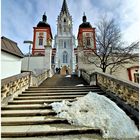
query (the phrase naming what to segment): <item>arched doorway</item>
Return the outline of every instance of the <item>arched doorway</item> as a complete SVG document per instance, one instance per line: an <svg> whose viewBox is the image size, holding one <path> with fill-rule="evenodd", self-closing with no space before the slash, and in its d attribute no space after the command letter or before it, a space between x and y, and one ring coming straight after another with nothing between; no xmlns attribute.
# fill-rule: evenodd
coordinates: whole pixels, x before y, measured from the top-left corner
<svg viewBox="0 0 140 140"><path fill-rule="evenodd" d="M60 73L62 75L66 75L71 74L71 69L65 65L65 66L62 67Z"/></svg>

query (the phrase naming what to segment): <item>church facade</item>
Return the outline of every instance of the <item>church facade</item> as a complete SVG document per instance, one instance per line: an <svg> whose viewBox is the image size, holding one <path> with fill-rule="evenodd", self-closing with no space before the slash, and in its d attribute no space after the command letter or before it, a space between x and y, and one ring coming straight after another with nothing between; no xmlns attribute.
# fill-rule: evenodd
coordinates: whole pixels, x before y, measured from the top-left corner
<svg viewBox="0 0 140 140"><path fill-rule="evenodd" d="M59 15L57 19L57 33L54 38L55 41L54 46L52 59L53 59L55 69L61 68L60 69L62 74L65 74L66 70L69 73L73 73L75 72L76 60L76 55L74 51L75 47L76 49L75 38L73 34L72 19L72 17L69 12L68 9L67 5L66 0L64 0L63 3L60 14Z"/></svg>
<svg viewBox="0 0 140 140"><path fill-rule="evenodd" d="M84 69L88 71L101 71L101 69L100 69L93 64L88 63L85 57L84 58L84 54L89 54L94 51L96 51L96 30L87 20L85 13L82 18L82 23L79 25L77 37L78 45L76 45L76 39L73 33L73 28L72 17L69 12L66 0L63 0L62 9L61 7L60 13L57 19L57 32L55 36L54 37L54 44L52 47L52 43L53 35L52 37L51 27L47 22L47 17L45 13L42 17L42 21L39 22L36 27L33 27L34 31L33 42L31 61L31 69L29 70L40 69L49 69L55 73L59 73L63 75L77 73L81 70L79 69ZM138 64L138 60L136 63L124 65L124 68L120 67L113 75L114 75L119 78L121 78L135 82L140 80L137 80L139 68ZM94 61L96 61L96 57L97 56L93 57ZM27 63L27 59L24 63L25 64ZM106 72L109 73L109 71Z"/></svg>
<svg viewBox="0 0 140 140"><path fill-rule="evenodd" d="M59 15L57 19L57 32L54 38L54 45L52 48L52 58L51 62L52 64L52 68L56 73L56 71L61 69L60 73L62 74L66 74L67 73L71 74L76 72L78 68L78 51L86 51L90 51L90 49L96 49L95 36L95 28L92 28L91 24L88 21L84 13L83 20L82 18L83 22L79 27L78 36L77 35L78 45L79 47L76 46L76 39L74 35L73 34L73 30L72 17L69 12L66 0L63 0L63 2L61 10ZM52 38L51 28L49 24L47 22L47 17L45 13L42 17L42 21L38 22L37 27L32 28L34 29L33 45L32 52L33 57L34 56L45 56L45 48L47 47L49 40L52 41L53 36Z"/></svg>

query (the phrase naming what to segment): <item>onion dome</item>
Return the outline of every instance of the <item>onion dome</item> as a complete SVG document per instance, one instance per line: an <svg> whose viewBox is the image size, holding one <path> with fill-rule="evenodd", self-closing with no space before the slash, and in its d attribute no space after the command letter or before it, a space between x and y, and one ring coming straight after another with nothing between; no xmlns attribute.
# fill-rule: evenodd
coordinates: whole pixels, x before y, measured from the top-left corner
<svg viewBox="0 0 140 140"><path fill-rule="evenodd" d="M42 21L40 21L37 25L37 27L50 27L50 26L47 22L47 17L45 12L44 15L42 17Z"/></svg>
<svg viewBox="0 0 140 140"><path fill-rule="evenodd" d="M92 28L91 24L89 23L91 22L87 22L87 18L84 12L82 20L84 22L78 27L81 28Z"/></svg>

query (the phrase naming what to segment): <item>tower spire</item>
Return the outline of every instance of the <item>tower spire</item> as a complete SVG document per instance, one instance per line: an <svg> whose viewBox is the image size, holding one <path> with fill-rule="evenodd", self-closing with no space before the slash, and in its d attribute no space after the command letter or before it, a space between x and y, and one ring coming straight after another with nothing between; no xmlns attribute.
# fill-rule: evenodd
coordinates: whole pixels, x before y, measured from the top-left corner
<svg viewBox="0 0 140 140"><path fill-rule="evenodd" d="M63 0L63 4L61 9L61 12L65 13L63 12L68 13L69 13L66 0Z"/></svg>
<svg viewBox="0 0 140 140"><path fill-rule="evenodd" d="M87 20L87 18L84 11L83 16L83 22L86 22Z"/></svg>
<svg viewBox="0 0 140 140"><path fill-rule="evenodd" d="M45 22L47 21L46 11L45 13L44 11L44 15L42 17L42 21Z"/></svg>

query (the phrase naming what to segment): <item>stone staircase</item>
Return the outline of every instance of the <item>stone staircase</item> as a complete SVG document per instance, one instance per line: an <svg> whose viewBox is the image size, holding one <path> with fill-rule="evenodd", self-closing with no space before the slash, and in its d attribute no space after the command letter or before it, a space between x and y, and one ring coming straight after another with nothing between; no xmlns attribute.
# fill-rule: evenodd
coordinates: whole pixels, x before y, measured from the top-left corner
<svg viewBox="0 0 140 140"><path fill-rule="evenodd" d="M69 140L74 139L80 140L82 138L86 140L91 139L100 139L102 134L100 130L87 127L73 126L68 123L67 120L60 118L55 117L56 113L52 110L50 103L54 102L58 102L63 100L74 101L76 100L76 97L81 97L85 95L90 91L95 91L99 93L99 94L103 94L99 87L95 86L87 86L89 85L81 86L76 86L72 85L68 86L67 85L63 86L62 85L56 86L48 85L50 86L43 84L39 87L31 87L25 91L21 94L19 94L17 98L16 96L13 101L9 101L8 105L1 108L1 135L3 140L27 140L25 139L32 140L38 140L42 139L53 140L65 139Z"/></svg>

